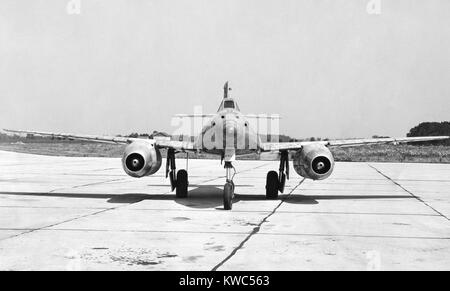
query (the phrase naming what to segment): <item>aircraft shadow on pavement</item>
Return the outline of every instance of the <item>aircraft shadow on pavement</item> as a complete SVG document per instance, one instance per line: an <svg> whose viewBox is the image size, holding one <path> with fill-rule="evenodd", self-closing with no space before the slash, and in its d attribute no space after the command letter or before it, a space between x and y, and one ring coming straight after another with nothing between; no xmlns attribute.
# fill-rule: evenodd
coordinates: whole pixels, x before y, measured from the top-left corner
<svg viewBox="0 0 450 291"><path fill-rule="evenodd" d="M209 208L223 209L223 198L222 194L223 189L213 185L199 185L188 192L188 198L176 198L174 194L151 194L135 193L113 194L77 193L47 192L6 192L0 191L0 195L34 196L49 197L77 198L96 199L107 199L107 203L127 203L125 204L137 203L146 200L171 200L187 207L200 209ZM296 195L280 194L278 200L286 203L299 204L318 204L320 200L332 200L377 199L402 199L415 198L409 195ZM236 185L236 190L240 193L236 193L233 200L234 204L240 201L262 201L266 200L265 194L245 194L245 189L240 189L241 185Z"/></svg>

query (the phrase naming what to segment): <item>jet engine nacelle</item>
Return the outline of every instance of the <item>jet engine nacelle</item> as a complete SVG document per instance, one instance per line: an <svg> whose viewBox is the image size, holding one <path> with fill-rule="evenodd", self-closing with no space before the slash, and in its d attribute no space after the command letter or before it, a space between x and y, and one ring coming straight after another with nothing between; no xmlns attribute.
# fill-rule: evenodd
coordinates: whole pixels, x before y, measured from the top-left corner
<svg viewBox="0 0 450 291"><path fill-rule="evenodd" d="M331 152L328 148L323 145L317 144L313 144L309 145L306 145L296 152L294 156L293 162L295 171L301 176L307 178L315 180L320 180L325 179L330 176L333 170L334 166L334 160L333 156Z"/></svg>
<svg viewBox="0 0 450 291"><path fill-rule="evenodd" d="M156 148L154 144L150 142L139 141L135 141L126 147L122 159L122 165L125 172L130 176L138 178L154 174L159 170L161 166L162 160L161 154L158 148Z"/></svg>

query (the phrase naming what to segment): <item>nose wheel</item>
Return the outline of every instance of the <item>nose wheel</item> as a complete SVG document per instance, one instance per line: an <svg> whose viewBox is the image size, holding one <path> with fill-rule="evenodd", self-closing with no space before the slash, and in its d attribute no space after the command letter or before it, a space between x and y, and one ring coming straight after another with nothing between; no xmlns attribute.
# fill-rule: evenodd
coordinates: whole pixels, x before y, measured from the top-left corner
<svg viewBox="0 0 450 291"><path fill-rule="evenodd" d="M223 194L224 206L224 210L231 210L232 208L234 193L234 186L231 182L227 182L224 186Z"/></svg>
<svg viewBox="0 0 450 291"><path fill-rule="evenodd" d="M232 169L234 170L234 168L231 163L232 162L225 162L226 176L226 182L224 186L223 194L223 198L224 210L231 210L233 202L235 186L233 180L234 174L230 174Z"/></svg>

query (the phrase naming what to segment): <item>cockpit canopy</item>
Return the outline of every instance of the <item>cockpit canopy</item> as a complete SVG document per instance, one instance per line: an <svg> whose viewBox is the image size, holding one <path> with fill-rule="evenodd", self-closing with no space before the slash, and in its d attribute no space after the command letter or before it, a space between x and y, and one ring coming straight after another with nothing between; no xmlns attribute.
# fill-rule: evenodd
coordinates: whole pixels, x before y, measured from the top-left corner
<svg viewBox="0 0 450 291"><path fill-rule="evenodd" d="M219 107L218 111L221 111L225 109L232 109L240 111L239 107L238 106L235 101L231 98L224 98L221 103L220 107Z"/></svg>

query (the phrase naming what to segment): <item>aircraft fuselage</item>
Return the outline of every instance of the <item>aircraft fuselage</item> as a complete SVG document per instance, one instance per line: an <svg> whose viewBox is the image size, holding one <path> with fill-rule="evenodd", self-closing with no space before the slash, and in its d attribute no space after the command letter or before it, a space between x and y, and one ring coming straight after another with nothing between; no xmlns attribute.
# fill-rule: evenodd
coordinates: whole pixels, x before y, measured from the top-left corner
<svg viewBox="0 0 450 291"><path fill-rule="evenodd" d="M241 112L236 107L237 105L232 104L234 108L223 108L227 102L234 102L231 98L226 98L222 103L216 115L209 120L203 128L196 141L198 148L201 148L205 152L224 156L226 160L229 155L245 155L257 151L260 145L260 139L256 132L251 128L249 122Z"/></svg>

